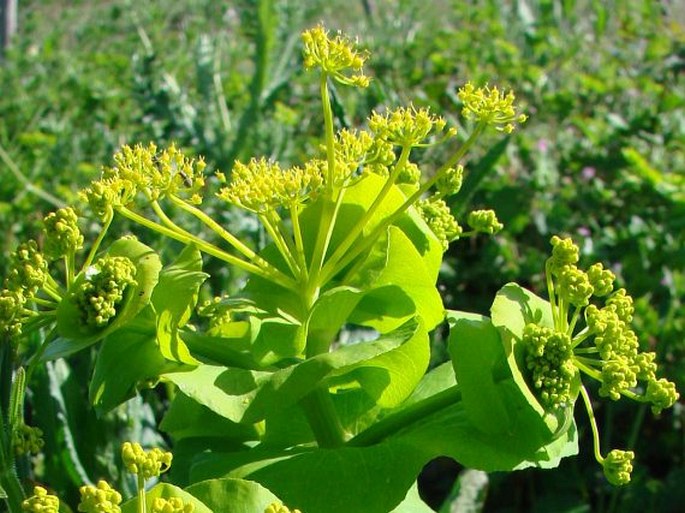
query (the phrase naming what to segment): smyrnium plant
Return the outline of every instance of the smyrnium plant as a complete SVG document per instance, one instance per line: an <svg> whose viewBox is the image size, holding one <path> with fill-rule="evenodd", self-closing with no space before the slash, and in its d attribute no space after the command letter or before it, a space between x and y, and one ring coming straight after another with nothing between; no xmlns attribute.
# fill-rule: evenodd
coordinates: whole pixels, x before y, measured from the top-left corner
<svg viewBox="0 0 685 513"><path fill-rule="evenodd" d="M107 412L136 394L139 388L164 380L173 392L170 407L160 426L175 444L185 448L178 473L146 492L145 481L170 467L170 453L147 453L134 443L123 446L124 465L138 476L138 512L149 502L155 511L224 511L229 497L249 497L256 511L305 511L309 513L386 512L418 497L413 483L422 466L437 456L448 455L467 466L489 470L512 470L528 466L551 467L578 451L573 406L582 389L579 370L603 381L602 395L638 397L636 380L648 383L644 398L660 409L678 399L674 387L656 378L653 356L638 356L629 331L626 296L615 292L596 313L588 297L609 294L612 277L600 266L582 274L559 241L549 268L550 303L510 284L496 296L491 319L463 312L446 312L436 285L444 251L456 240L504 229L493 210L472 210L461 225L449 208L449 198L460 190L465 172L464 158L486 130L510 133L525 120L512 92L468 83L458 91L470 132L461 134L428 108L412 105L373 112L362 128L337 130L330 97L331 83L363 89L371 82L362 68L369 55L349 39L318 26L303 33L304 68L317 74L324 118L321 151L302 163L288 165L258 157L235 163L231 172L207 178L204 160L187 156L178 147L158 148L155 144L124 146L80 196L103 228L86 253L75 210L61 210L45 217L45 247L29 241L18 248L0 300L0 328L11 349L18 398L36 365L100 343L88 396L98 412ZM211 190L222 203L257 219L269 240L262 247L236 236L202 210L203 199ZM206 275L202 258L214 258L249 277L239 294L197 304ZM129 236L108 242L108 230L116 215L180 245L174 262L164 262L154 249ZM447 318L450 323L449 361L429 372L430 332ZM622 484L630 474L632 453L613 451L600 459L611 482ZM0 466L12 513L23 498L5 451ZM414 150L448 145L448 157L436 167L417 164ZM356 486L360 465L386 479L369 481L364 497L342 493ZM213 235L211 240L196 235L170 209L201 222ZM33 356L21 353L21 342L28 333L40 333L43 341ZM617 325L623 339L610 341L606 334ZM593 334L598 354L582 345ZM366 334L352 345L344 340L362 330ZM21 416L9 417L10 430L20 423ZM574 332L584 318L588 328Z"/></svg>

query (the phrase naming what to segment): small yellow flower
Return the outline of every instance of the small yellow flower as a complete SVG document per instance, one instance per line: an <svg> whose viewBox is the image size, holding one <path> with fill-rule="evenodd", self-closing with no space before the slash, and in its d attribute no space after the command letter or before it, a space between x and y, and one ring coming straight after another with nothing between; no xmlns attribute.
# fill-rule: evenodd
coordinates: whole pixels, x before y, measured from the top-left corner
<svg viewBox="0 0 685 513"><path fill-rule="evenodd" d="M170 468L172 460L172 453L163 451L158 448L154 448L148 451L143 450L140 444L136 443L126 442L122 445L122 458L124 465L129 472L134 474L141 475L146 479L158 476Z"/></svg>
<svg viewBox="0 0 685 513"><path fill-rule="evenodd" d="M28 513L58 513L59 507L59 500L57 496L48 494L47 490L40 486L34 486L34 495L30 497L22 502L22 510Z"/></svg>
<svg viewBox="0 0 685 513"><path fill-rule="evenodd" d="M383 114L373 113L369 121L369 127L376 136L395 145L405 147L417 146L425 143L428 137L433 134L442 131L446 125L445 120L430 113L430 109L424 108L416 109L413 105L406 108L402 107L391 110ZM455 131L451 129L446 135L454 135Z"/></svg>
<svg viewBox="0 0 685 513"><path fill-rule="evenodd" d="M81 497L81 500L78 506L78 511L85 513L120 513L122 509L118 506L122 501L122 496L105 481L101 479L96 486L89 485L83 486L79 489Z"/></svg>
<svg viewBox="0 0 685 513"><path fill-rule="evenodd" d="M152 513L192 513L194 510L194 505L191 503L185 504L179 497L174 497L166 499L158 497L153 500L152 507Z"/></svg>
<svg viewBox="0 0 685 513"><path fill-rule="evenodd" d="M295 167L284 170L275 162L269 161L263 158L257 159L252 158L248 164L236 162L233 171L230 184L219 191L218 196L226 201L258 214L267 212L282 206L290 206L301 203L319 191L323 184L322 167L325 163L314 160L307 163L303 168Z"/></svg>
<svg viewBox="0 0 685 513"><path fill-rule="evenodd" d="M458 97L463 103L463 115L468 119L473 119L494 126L497 130L511 133L515 128L515 123L524 123L528 117L524 114L517 114L517 108L514 104L515 98L513 91L504 92L495 87L491 88L487 86L478 88L469 82L458 91Z"/></svg>
<svg viewBox="0 0 685 513"><path fill-rule="evenodd" d="M363 74L363 66L368 57L368 53L358 50L355 43L339 33L333 38L329 37L329 33L320 25L302 33L302 38L304 45L303 53L305 69L320 67L324 72L343 84L361 87L367 87L371 80ZM354 73L347 75L342 72L350 69Z"/></svg>

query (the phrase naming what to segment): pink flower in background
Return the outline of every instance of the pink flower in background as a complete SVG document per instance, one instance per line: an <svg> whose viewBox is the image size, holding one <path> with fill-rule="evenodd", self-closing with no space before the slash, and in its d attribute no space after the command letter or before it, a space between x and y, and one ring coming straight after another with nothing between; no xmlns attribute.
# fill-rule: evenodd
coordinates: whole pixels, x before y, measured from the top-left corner
<svg viewBox="0 0 685 513"><path fill-rule="evenodd" d="M592 179L596 176L596 169L593 167L587 166L582 169L581 174L582 178L587 181L591 180Z"/></svg>

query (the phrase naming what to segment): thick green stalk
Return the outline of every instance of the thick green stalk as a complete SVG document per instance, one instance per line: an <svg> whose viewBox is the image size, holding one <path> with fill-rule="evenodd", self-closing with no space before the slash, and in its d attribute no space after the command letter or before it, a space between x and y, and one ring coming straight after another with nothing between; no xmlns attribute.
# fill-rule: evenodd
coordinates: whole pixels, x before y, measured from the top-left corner
<svg viewBox="0 0 685 513"><path fill-rule="evenodd" d="M447 389L398 411L390 414L349 440L346 445L350 446L361 447L373 445L379 443L414 423L420 421L433 414L462 400L461 390L457 384Z"/></svg>
<svg viewBox="0 0 685 513"><path fill-rule="evenodd" d="M345 442L345 433L341 425L333 404L332 400L327 389L318 387L303 398L300 403L303 409L309 424L315 436L317 443L320 448L333 448L342 446Z"/></svg>
<svg viewBox="0 0 685 513"><path fill-rule="evenodd" d="M303 239L299 218L298 205L291 205L290 210L289 208L293 231L293 235L295 243L296 253L296 257L302 270L302 276L306 281L308 274L308 272Z"/></svg>
<svg viewBox="0 0 685 513"><path fill-rule="evenodd" d="M335 137L333 123L333 115L331 101L328 86L328 74L323 72L321 76L320 87L320 92L322 100L323 111L325 130L325 139L327 159L328 164L326 185L329 193L332 193L334 188L335 170L336 165L335 160L335 150L334 143ZM332 194L328 195L332 198Z"/></svg>

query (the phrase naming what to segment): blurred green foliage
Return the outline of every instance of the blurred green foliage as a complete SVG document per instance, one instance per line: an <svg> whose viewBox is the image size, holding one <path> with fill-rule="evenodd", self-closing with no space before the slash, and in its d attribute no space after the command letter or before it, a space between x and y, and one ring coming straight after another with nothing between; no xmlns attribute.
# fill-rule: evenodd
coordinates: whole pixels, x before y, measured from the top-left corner
<svg viewBox="0 0 685 513"><path fill-rule="evenodd" d="M528 124L510 138L467 164L464 191L450 207L494 206L506 229L497 237L453 245L440 279L448 308L486 312L497 289L514 279L541 293L543 264L551 234L569 234L579 243L588 262L606 261L637 300L636 330L645 346L655 346L668 377L685 391L685 10L675 2L648 0L460 0L260 1L214 2L210 0L77 2L20 1L20 30L0 69L0 277L5 267L7 250L37 231L35 225L56 203L73 201L75 192L96 175L121 143L154 141L161 146L173 141L193 153L206 156L210 169L229 170L234 159L264 154L285 162L296 162L319 141L313 138L322 122L314 94L300 86L298 34L319 20L358 36L373 53L373 85L363 97L334 96L338 124L345 126L368 110L413 101L431 107L466 132L470 127L455 115L460 106L455 89L467 81L512 87L527 105ZM491 476L486 487L479 480L476 511L529 511L678 511L685 501L685 410L681 405L657 419L632 406L615 404L599 413L624 428L605 432L616 444L634 446L641 455L631 487L617 491L609 489L586 457L564 462L558 471L531 471ZM116 474L115 446L135 429L141 442L155 436L156 417L164 406L165 394L147 391L123 410L99 420L84 406L90 361L85 356L50 366L38 378L36 419L49 441L43 468L54 486L74 493L84 479ZM234 231L262 238L253 221L209 204L207 212ZM215 290L230 290L241 277L209 264ZM440 511L450 511L450 500L464 504L463 490L469 475L464 473ZM429 150L423 155L426 167L439 158ZM440 362L442 347L437 344L434 359Z"/></svg>

